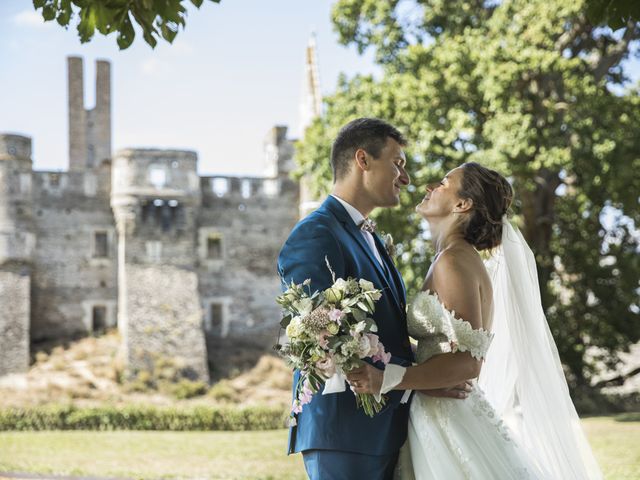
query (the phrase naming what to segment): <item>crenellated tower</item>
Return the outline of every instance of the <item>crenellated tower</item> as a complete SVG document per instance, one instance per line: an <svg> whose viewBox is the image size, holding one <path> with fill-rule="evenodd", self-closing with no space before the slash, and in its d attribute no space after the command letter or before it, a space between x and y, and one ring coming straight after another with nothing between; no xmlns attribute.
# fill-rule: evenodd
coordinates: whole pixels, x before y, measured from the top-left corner
<svg viewBox="0 0 640 480"><path fill-rule="evenodd" d="M31 282L33 251L35 244L33 217L31 139L21 135L3 134L0 137L0 306L0 375L26 371L29 364L29 337L31 302Z"/></svg>
<svg viewBox="0 0 640 480"><path fill-rule="evenodd" d="M86 109L84 102L84 84L83 61L82 57L67 57L68 71L68 103L69 125L69 171L80 171L89 170L99 166L105 160L111 158L111 90L110 65L108 61L100 60L96 62L96 101L94 109Z"/></svg>
<svg viewBox="0 0 640 480"><path fill-rule="evenodd" d="M198 290L197 259L197 217L201 202L200 180L197 174L197 154L190 151L146 149L128 149L117 152L113 160L111 205L115 216L118 241L118 325L123 338L123 357L130 371L153 370L159 361L170 362L181 370L184 376L205 381L209 380L203 325L203 314Z"/></svg>

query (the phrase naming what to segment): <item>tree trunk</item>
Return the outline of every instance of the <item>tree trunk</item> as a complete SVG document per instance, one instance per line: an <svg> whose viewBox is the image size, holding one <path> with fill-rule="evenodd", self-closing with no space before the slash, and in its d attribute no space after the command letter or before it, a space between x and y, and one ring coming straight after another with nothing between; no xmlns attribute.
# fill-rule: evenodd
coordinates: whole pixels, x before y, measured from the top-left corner
<svg viewBox="0 0 640 480"><path fill-rule="evenodd" d="M556 189L562 182L557 172L542 168L538 171L534 179L536 185L533 191L524 188L519 194L522 201L522 213L524 217L524 235L536 257L539 281L543 307L546 311L552 301L552 297L549 293L547 285L554 268L553 253L550 248L552 233L552 229L555 217L555 208Z"/></svg>

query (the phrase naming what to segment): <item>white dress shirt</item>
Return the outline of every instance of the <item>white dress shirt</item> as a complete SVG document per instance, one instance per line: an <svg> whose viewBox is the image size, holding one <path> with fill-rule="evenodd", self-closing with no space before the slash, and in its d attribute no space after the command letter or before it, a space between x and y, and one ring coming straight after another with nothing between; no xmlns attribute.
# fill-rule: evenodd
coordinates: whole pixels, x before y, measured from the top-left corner
<svg viewBox="0 0 640 480"><path fill-rule="evenodd" d="M341 203L349 214L357 227L365 218L358 210L347 202L335 195L331 194L332 198L333 197ZM365 239L366 242L369 246L380 265L384 267L384 265L379 252L375 244L373 236L371 233L364 230L359 230Z"/></svg>

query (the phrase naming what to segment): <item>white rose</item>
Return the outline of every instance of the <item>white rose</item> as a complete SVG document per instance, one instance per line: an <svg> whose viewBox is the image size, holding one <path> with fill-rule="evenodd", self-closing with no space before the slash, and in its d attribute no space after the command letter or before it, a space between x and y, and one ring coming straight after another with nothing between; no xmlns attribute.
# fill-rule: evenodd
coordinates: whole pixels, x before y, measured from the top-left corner
<svg viewBox="0 0 640 480"><path fill-rule="evenodd" d="M340 278L338 279L337 279L333 286L335 288L337 288L343 291L346 291L348 285L346 281L344 279Z"/></svg>
<svg viewBox="0 0 640 480"><path fill-rule="evenodd" d="M377 291L378 292L371 293L370 296L373 301L376 301L380 299L382 295L381 292Z"/></svg>
<svg viewBox="0 0 640 480"><path fill-rule="evenodd" d="M369 354L371 347L371 343L369 338L365 335L364 335L359 339L358 350L358 354L359 358L363 358L369 355Z"/></svg>
<svg viewBox="0 0 640 480"><path fill-rule="evenodd" d="M364 331L366 327L366 325L365 321L361 321L352 327L352 331L356 333L360 333Z"/></svg>
<svg viewBox="0 0 640 480"><path fill-rule="evenodd" d="M359 284L362 290L365 291L370 291L375 289L375 287L373 283L369 281L364 279L360 279L359 282Z"/></svg>
<svg viewBox="0 0 640 480"><path fill-rule="evenodd" d="M301 323L301 319L298 317L294 317L289 324L286 329L286 335L290 338L295 338L299 336L302 332Z"/></svg>
<svg viewBox="0 0 640 480"><path fill-rule="evenodd" d="M303 298L293 304L294 308L298 311L301 316L305 316L311 313L313 306L313 304L310 298Z"/></svg>

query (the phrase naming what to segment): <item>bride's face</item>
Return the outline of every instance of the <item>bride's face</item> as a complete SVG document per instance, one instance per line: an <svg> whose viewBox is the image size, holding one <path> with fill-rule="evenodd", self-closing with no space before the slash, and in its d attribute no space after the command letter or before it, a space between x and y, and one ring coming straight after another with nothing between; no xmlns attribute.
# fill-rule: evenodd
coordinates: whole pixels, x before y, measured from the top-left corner
<svg viewBox="0 0 640 480"><path fill-rule="evenodd" d="M416 208L416 212L426 219L434 219L438 217L446 217L452 214L456 205L460 200L458 193L461 185L463 170L459 167L452 170L439 182L435 184L431 184L426 187L426 194L421 203Z"/></svg>

